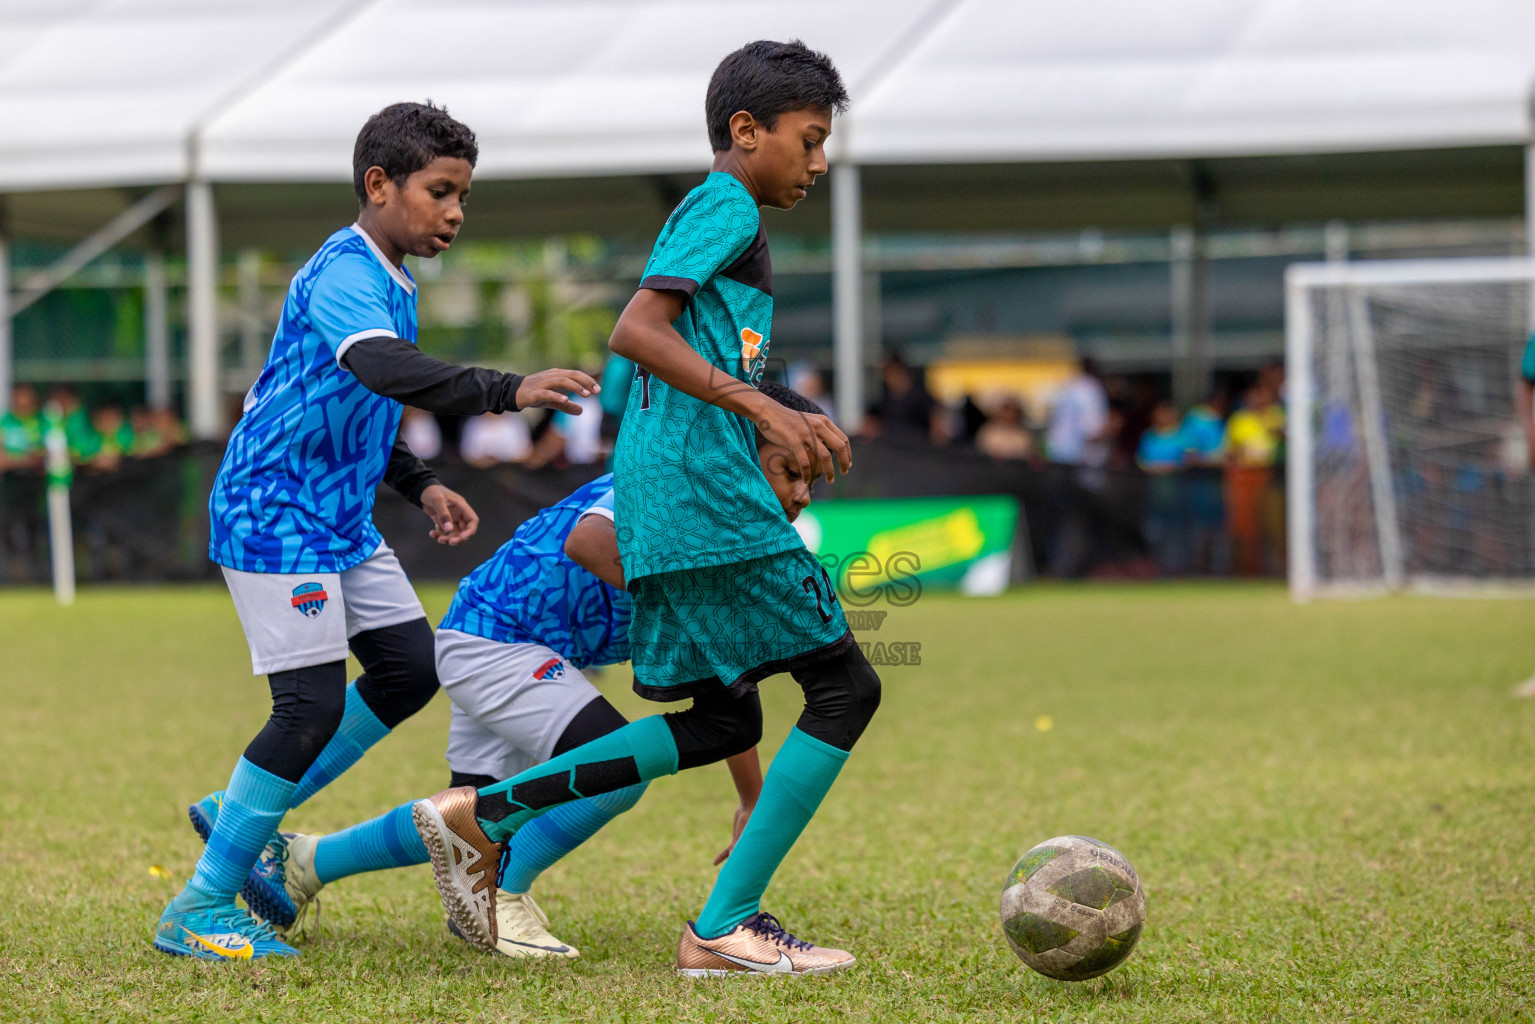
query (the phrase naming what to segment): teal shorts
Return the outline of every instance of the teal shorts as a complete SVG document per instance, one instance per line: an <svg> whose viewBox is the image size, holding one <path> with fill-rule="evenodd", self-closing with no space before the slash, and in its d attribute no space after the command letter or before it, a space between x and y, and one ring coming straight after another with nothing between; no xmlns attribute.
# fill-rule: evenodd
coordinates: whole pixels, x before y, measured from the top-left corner
<svg viewBox="0 0 1535 1024"><path fill-rule="evenodd" d="M631 588L633 607L630 633L635 692L648 699L666 701L686 699L724 687L737 694L753 690L760 679L842 653L855 643L829 578L819 562L802 548L737 563L656 574L636 580Z"/></svg>

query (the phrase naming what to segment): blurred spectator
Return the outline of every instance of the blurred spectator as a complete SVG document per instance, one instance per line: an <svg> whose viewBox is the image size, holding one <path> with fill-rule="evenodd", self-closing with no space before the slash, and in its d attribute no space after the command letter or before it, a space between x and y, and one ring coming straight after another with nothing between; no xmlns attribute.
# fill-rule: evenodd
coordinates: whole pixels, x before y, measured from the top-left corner
<svg viewBox="0 0 1535 1024"><path fill-rule="evenodd" d="M1186 449L1185 458L1190 470L1186 474L1185 490L1188 513L1187 517L1189 568L1196 573L1212 574L1224 570L1224 538L1225 512L1221 471L1224 467L1225 445L1225 416L1229 402L1224 392L1216 391L1204 402L1194 406L1185 414L1181 428L1182 439Z"/></svg>
<svg viewBox="0 0 1535 1024"><path fill-rule="evenodd" d="M84 453L97 451L97 442L88 415L76 393L65 385L53 387L48 400L57 403L63 417L63 428L71 456L78 462L90 457Z"/></svg>
<svg viewBox="0 0 1535 1024"><path fill-rule="evenodd" d="M1109 408L1106 392L1092 360L1083 358L1077 374L1055 393L1046 439L1046 452L1049 459L1058 463L1098 468L1105 464L1108 453Z"/></svg>
<svg viewBox="0 0 1535 1024"><path fill-rule="evenodd" d="M909 442L917 440L940 443L945 439L937 405L915 371L897 353L887 357L882 370L883 393L875 408L879 432L884 436Z"/></svg>
<svg viewBox="0 0 1535 1024"><path fill-rule="evenodd" d="M789 388L819 405L825 414L835 422L838 422L837 409L833 396L827 391L821 373L811 363L800 361L789 365L787 376L787 384Z"/></svg>
<svg viewBox="0 0 1535 1024"><path fill-rule="evenodd" d="M131 455L136 458L146 458L163 454L185 443L187 439L185 429L170 409L154 410L139 405L130 412L129 423L133 438Z"/></svg>
<svg viewBox="0 0 1535 1024"><path fill-rule="evenodd" d="M986 423L989 417L970 394L966 394L958 410L958 429L955 439L966 444L976 444L981 429Z"/></svg>
<svg viewBox="0 0 1535 1024"><path fill-rule="evenodd" d="M36 469L42 465L43 453L43 428L38 392L32 387L24 384L13 387L8 411L0 417L0 470L21 468Z"/></svg>
<svg viewBox="0 0 1535 1024"><path fill-rule="evenodd" d="M441 429L434 415L424 410L412 407L406 407L403 412L398 435L417 457L424 460L431 460L439 457L442 450L442 436Z"/></svg>
<svg viewBox="0 0 1535 1024"><path fill-rule="evenodd" d="M92 410L89 417L91 429L90 433L81 439L75 455L77 460L99 470L112 470L117 468L122 458L132 452L134 440L132 431L120 407L110 403Z"/></svg>
<svg viewBox="0 0 1535 1024"><path fill-rule="evenodd" d="M615 424L622 420L637 368L634 362L612 353L604 365L600 379L601 393L601 406L605 415L604 419L609 419Z"/></svg>
<svg viewBox="0 0 1535 1024"><path fill-rule="evenodd" d="M528 425L519 413L507 412L498 414L489 413L468 419L464 424L460 442L460 453L465 462L472 466L484 468L503 463L518 462L527 457L532 447L532 440Z"/></svg>
<svg viewBox="0 0 1535 1024"><path fill-rule="evenodd" d="M1182 473L1187 447L1177 408L1171 402L1163 401L1154 407L1149 428L1141 435L1137 447L1136 464L1150 476L1145 534L1159 569L1165 575L1181 574L1186 568L1186 479Z"/></svg>
<svg viewBox="0 0 1535 1024"><path fill-rule="evenodd" d="M1123 418L1117 429L1110 436L1112 461L1116 465L1128 467L1137 461L1141 436L1151 427L1158 401L1155 385L1149 377L1142 376L1123 381L1123 390L1120 406L1123 412Z"/></svg>
<svg viewBox="0 0 1535 1024"><path fill-rule="evenodd" d="M1002 402L976 433L976 445L985 454L996 459L1027 459L1034 454L1033 438L1024 424L1022 405L1017 398L1009 397Z"/></svg>
<svg viewBox="0 0 1535 1024"><path fill-rule="evenodd" d="M528 454L522 461L526 469L538 469L552 463L562 465L587 465L605 457L606 451L602 434L602 422L604 415L601 399L597 396L582 398L573 396L573 400L583 409L579 416L562 411L555 413L548 427L533 444Z"/></svg>
<svg viewBox="0 0 1535 1024"><path fill-rule="evenodd" d="M1271 481L1280 439L1273 427L1273 398L1262 385L1254 385L1244 395L1243 404L1228 420L1225 435L1226 463L1224 484L1228 531L1232 542L1236 569L1243 575L1256 576L1262 573L1264 532L1262 509L1263 499Z"/></svg>

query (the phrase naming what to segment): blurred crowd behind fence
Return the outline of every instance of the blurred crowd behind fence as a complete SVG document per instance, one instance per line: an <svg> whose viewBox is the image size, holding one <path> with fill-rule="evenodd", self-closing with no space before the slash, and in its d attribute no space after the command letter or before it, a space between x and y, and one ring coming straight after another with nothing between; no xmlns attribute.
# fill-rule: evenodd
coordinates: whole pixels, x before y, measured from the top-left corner
<svg viewBox="0 0 1535 1024"><path fill-rule="evenodd" d="M1100 381L1090 360L1068 384L1044 424L1027 422L1017 401L1004 400L987 415L973 399L950 409L929 396L920 371L892 356L881 393L855 442L856 473L818 491L817 499L1003 494L1018 498L1020 558L1014 574L1112 578L1283 573L1282 419L1277 402L1283 374L1274 366L1256 378L1234 415L1223 417L1227 399L1219 393L1181 417L1165 398L1143 408L1130 399L1124 378ZM216 443L189 444L174 417L135 408L129 423L115 404L85 410L70 388L52 390L77 470L71 495L78 573L85 582L216 579L216 568L206 559L207 495L222 452ZM483 518L479 537L459 549L440 548L427 539L425 520L394 493L381 488L377 515L381 528L413 576L453 580L488 555L528 516L605 470L631 368L614 359L605 375L610 402L588 401L582 415L509 414L454 421L408 409L401 436L434 465L443 481L469 498ZM43 420L35 388L19 385L0 428L0 582L44 582L49 569L42 455ZM819 373L797 365L788 379L813 397L826 401Z"/></svg>

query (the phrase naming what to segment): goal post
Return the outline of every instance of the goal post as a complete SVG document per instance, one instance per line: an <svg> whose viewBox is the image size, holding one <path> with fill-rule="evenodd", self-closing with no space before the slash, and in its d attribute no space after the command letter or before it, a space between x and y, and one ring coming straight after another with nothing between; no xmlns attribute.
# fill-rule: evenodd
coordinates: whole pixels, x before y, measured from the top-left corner
<svg viewBox="0 0 1535 1024"><path fill-rule="evenodd" d="M1515 408L1520 362L1535 313L1535 260L1511 257L1337 262L1292 265L1286 272L1287 496L1290 589L1295 599L1414 590L1453 593L1506 593L1535 596L1535 486Z"/></svg>

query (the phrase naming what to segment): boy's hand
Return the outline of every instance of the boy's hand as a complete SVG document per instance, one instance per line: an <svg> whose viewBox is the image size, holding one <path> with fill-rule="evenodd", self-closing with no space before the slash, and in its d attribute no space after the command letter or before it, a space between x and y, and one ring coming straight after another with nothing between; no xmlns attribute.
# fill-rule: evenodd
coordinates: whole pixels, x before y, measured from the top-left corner
<svg viewBox="0 0 1535 1024"><path fill-rule="evenodd" d="M581 407L565 393L574 391L584 397L600 392L600 385L589 375L579 370L551 369L526 376L518 387L515 398L519 409L534 408L551 408L574 415L581 414Z"/></svg>
<svg viewBox="0 0 1535 1024"><path fill-rule="evenodd" d="M752 808L742 804L737 807L734 812L732 840L712 861L715 866L722 864L728 857L733 850L751 816Z"/></svg>
<svg viewBox="0 0 1535 1024"><path fill-rule="evenodd" d="M802 478L809 482L821 476L829 483L834 480L834 472L847 473L851 466L851 451L849 438L825 415L801 413L767 400L758 414L756 425L768 441L786 449L797 461Z"/></svg>
<svg viewBox="0 0 1535 1024"><path fill-rule="evenodd" d="M440 484L432 484L421 493L421 506L434 524L429 536L439 543L455 546L466 541L476 533L479 521L477 514L462 496Z"/></svg>

